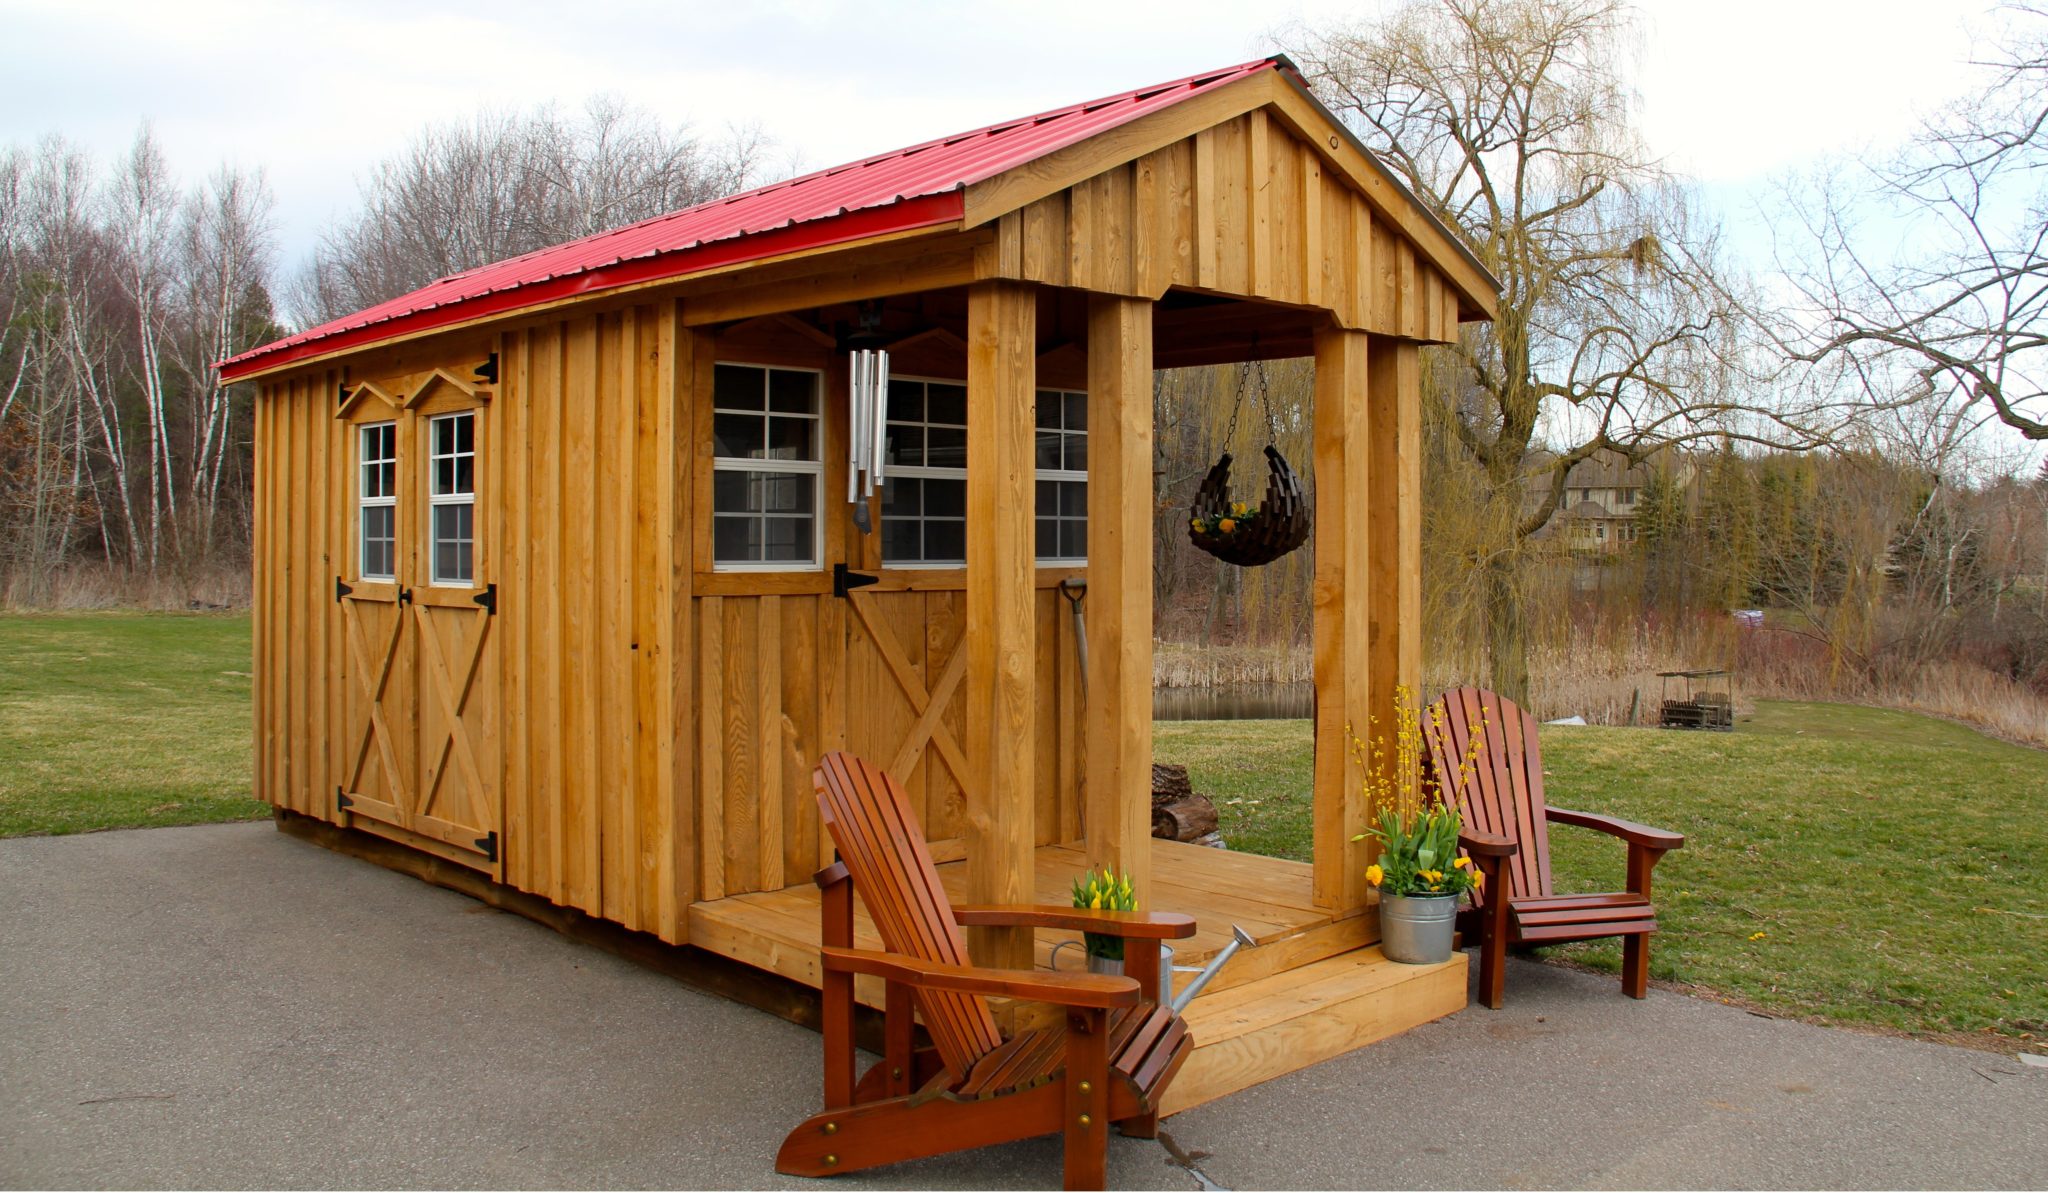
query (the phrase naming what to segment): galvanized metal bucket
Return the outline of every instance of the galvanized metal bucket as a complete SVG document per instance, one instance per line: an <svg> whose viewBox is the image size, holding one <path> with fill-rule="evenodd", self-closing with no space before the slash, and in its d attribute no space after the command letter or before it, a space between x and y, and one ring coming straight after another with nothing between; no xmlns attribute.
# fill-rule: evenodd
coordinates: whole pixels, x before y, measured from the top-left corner
<svg viewBox="0 0 2048 1193"><path fill-rule="evenodd" d="M1394 961L1413 964L1438 964L1449 961L1452 951L1457 895L1407 897L1382 895L1380 906L1381 946L1385 956Z"/></svg>

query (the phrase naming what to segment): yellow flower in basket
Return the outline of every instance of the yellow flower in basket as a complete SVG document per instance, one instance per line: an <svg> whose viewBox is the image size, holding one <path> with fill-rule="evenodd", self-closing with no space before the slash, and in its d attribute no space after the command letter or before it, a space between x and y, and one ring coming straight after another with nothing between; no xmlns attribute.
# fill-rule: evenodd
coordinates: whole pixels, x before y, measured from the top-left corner
<svg viewBox="0 0 2048 1193"><path fill-rule="evenodd" d="M1220 520L1218 524L1218 530L1222 533L1227 534L1234 531L1236 524L1234 520L1226 517Z"/></svg>

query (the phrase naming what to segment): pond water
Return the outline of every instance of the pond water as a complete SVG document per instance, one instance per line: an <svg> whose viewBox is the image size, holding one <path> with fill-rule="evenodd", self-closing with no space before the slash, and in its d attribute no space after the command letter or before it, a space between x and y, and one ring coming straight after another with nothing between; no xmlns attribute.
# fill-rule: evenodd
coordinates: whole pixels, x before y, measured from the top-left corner
<svg viewBox="0 0 2048 1193"><path fill-rule="evenodd" d="M1154 688L1154 720L1304 719L1313 715L1314 687L1310 682L1218 685L1198 688Z"/></svg>

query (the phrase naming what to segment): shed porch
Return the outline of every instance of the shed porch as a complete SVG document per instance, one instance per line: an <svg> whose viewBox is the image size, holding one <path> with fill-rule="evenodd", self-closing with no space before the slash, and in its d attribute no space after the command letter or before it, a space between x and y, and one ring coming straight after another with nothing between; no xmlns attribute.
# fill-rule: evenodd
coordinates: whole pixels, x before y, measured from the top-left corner
<svg viewBox="0 0 2048 1193"><path fill-rule="evenodd" d="M1236 953L1185 1011L1197 1047L1169 1092L1166 1112L1181 1111L1417 1026L1464 1005L1467 958L1459 952L1444 966L1412 966L1387 961L1380 953L1376 906L1340 911L1315 906L1312 867L1306 863L1154 839L1151 843L1152 910L1190 914L1200 930L1175 949L1175 965L1204 966L1230 938L1232 925L1242 926L1257 943ZM781 890L748 893L694 905L689 912L689 938L699 947L814 987L820 985L820 893L807 881ZM1034 851L1035 902L1064 904L1072 877L1089 866L1085 842L1041 846ZM938 866L950 899L967 902L966 863L955 860ZM1052 948L1078 933L1038 932L1033 949L1038 968L1052 968ZM863 948L882 948L865 908L856 900L856 945ZM878 1009L884 1004L881 982L864 976L855 983L860 1002ZM1081 962L1067 949L1058 967L1072 970Z"/></svg>

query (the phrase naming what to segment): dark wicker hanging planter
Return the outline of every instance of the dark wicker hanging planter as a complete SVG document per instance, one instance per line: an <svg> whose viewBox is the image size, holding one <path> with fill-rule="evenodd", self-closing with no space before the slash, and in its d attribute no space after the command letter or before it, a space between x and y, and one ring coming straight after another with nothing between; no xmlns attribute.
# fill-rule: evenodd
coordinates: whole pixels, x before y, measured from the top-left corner
<svg viewBox="0 0 2048 1193"><path fill-rule="evenodd" d="M1299 478L1277 448L1269 444L1264 450L1269 468L1265 500L1231 532L1196 529L1195 522L1214 528L1231 515L1229 472L1233 457L1226 451L1203 479L1191 508L1190 539L1195 546L1226 562L1242 567L1267 565L1303 545L1309 537L1311 526L1310 512Z"/></svg>

